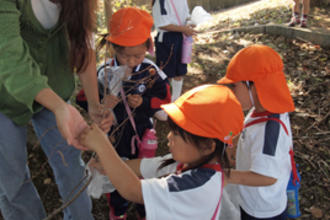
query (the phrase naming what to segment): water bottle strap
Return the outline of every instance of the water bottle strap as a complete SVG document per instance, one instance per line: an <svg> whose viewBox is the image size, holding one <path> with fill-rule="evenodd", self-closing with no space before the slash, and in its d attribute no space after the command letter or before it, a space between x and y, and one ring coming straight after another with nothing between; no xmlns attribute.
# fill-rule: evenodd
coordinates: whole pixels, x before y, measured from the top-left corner
<svg viewBox="0 0 330 220"><path fill-rule="evenodd" d="M182 25L182 21L181 23L178 13L174 4L173 0L170 0L170 2L174 11L176 15L176 17L178 21L179 25Z"/></svg>
<svg viewBox="0 0 330 220"><path fill-rule="evenodd" d="M286 134L289 135L288 129L287 128L283 121L277 118L270 118L266 117L264 118L260 118L252 121L246 124L245 124L244 128L260 123L272 120L273 121L275 121L281 124ZM295 186L297 182L300 182L300 180L298 177L296 165L294 158L294 154L293 149L294 148L290 147L290 151L289 151L291 163L292 169L293 179L293 183Z"/></svg>

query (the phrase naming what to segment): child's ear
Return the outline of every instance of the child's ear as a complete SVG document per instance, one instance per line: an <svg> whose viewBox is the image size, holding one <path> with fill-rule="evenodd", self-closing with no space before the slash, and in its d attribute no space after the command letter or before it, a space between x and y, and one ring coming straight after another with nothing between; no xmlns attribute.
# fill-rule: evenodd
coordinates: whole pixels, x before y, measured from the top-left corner
<svg viewBox="0 0 330 220"><path fill-rule="evenodd" d="M208 155L212 154L216 149L216 145L215 141L212 140L210 146L210 147L205 148L203 152L203 153L205 156Z"/></svg>

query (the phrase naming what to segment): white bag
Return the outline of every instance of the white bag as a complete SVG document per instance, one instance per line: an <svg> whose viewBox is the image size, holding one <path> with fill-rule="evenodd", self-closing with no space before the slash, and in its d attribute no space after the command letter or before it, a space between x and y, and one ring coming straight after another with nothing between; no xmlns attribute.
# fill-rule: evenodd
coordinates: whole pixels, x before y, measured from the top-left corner
<svg viewBox="0 0 330 220"><path fill-rule="evenodd" d="M192 24L195 24L196 26L206 22L212 19L212 17L207 11L206 12L202 6L195 6L193 10L192 11L190 21L191 19Z"/></svg>
<svg viewBox="0 0 330 220"><path fill-rule="evenodd" d="M100 198L102 194L106 193L110 193L116 190L114 186L112 184L107 176L103 175L96 169L92 167L87 166L87 168L89 176L92 176L92 179L90 183L87 188L87 194L93 198L98 199Z"/></svg>

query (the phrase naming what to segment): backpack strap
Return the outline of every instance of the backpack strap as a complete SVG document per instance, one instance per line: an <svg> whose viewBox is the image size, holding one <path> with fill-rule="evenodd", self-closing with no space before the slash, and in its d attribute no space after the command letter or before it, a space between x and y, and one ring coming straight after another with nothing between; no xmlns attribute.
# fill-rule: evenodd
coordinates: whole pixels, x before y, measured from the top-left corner
<svg viewBox="0 0 330 220"><path fill-rule="evenodd" d="M141 140L137 132L136 125L134 119L132 115L132 113L128 105L125 94L123 89L122 87L120 91L121 93L122 99L127 113L132 126L135 133L131 140L131 153L134 154L135 154L135 148L134 143L136 139L138 143L138 146L140 142L141 144Z"/></svg>
<svg viewBox="0 0 330 220"><path fill-rule="evenodd" d="M265 118L260 118L252 121L246 124L245 124L244 128L251 126L255 124L256 124L272 120L275 121L276 121L281 124L283 128L287 135L289 135L288 130L286 126L283 122L283 121L277 118L273 118L263 117Z"/></svg>
<svg viewBox="0 0 330 220"><path fill-rule="evenodd" d="M182 25L182 21L181 23L178 13L174 4L173 0L170 0L170 2L174 11L176 15L176 17L178 21L179 25Z"/></svg>
<svg viewBox="0 0 330 220"><path fill-rule="evenodd" d="M221 173L221 187L220 191L221 189L219 200L217 204L217 206L211 219L212 220L216 220L216 218L220 205L222 199L224 184L224 173Z"/></svg>
<svg viewBox="0 0 330 220"><path fill-rule="evenodd" d="M246 124L245 124L244 128L260 123L268 121L276 121L281 124L286 134L289 135L288 130L286 126L283 121L277 118L274 118L264 117L252 121ZM297 182L300 182L300 180L298 176L297 171L296 164L294 158L294 154L292 146L291 146L289 151L291 163L292 169L293 179L293 183L295 186Z"/></svg>

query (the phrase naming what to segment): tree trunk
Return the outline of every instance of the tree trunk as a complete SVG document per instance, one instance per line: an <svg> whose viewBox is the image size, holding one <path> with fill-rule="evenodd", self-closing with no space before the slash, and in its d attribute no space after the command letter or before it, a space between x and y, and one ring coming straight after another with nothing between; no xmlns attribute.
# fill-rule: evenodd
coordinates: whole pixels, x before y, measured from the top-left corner
<svg viewBox="0 0 330 220"><path fill-rule="evenodd" d="M108 23L111 17L113 12L112 9L112 1L110 0L104 0L104 12L106 20L107 26L108 29L109 27Z"/></svg>

